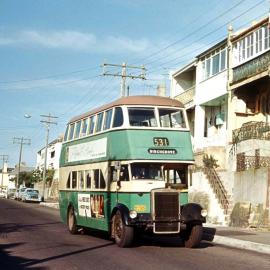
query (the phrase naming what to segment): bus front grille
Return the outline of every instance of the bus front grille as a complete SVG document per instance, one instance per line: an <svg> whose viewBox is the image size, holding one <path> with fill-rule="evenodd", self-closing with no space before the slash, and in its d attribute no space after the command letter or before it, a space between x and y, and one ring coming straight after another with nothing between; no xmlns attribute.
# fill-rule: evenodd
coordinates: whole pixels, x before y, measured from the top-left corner
<svg viewBox="0 0 270 270"><path fill-rule="evenodd" d="M179 193L177 192L168 192L164 191L166 192L154 192L153 196L154 218L154 232L157 233L175 233L179 232L180 229L179 216L180 211L179 207Z"/></svg>

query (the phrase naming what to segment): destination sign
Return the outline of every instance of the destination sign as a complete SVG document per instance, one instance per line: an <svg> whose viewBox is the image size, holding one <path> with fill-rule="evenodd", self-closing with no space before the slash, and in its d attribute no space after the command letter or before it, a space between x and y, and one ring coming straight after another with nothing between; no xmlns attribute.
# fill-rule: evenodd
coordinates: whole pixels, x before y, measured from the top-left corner
<svg viewBox="0 0 270 270"><path fill-rule="evenodd" d="M166 154L173 155L177 154L177 150L175 149L161 149L149 148L148 151L149 154Z"/></svg>

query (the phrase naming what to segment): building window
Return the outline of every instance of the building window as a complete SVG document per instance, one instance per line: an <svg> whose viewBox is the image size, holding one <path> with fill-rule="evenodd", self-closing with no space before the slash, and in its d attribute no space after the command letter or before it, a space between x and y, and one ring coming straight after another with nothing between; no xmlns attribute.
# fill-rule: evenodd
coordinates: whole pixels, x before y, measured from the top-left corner
<svg viewBox="0 0 270 270"><path fill-rule="evenodd" d="M255 32L256 46L255 44L256 52L257 53L258 53L262 51L262 31L263 29L262 28L258 30Z"/></svg>
<svg viewBox="0 0 270 270"><path fill-rule="evenodd" d="M247 58L252 57L253 55L253 36L252 34L248 36L247 37Z"/></svg>
<svg viewBox="0 0 270 270"><path fill-rule="evenodd" d="M234 44L233 45L233 66L239 65L240 64L253 58L262 53L270 48L270 30L267 25L262 27L254 31Z"/></svg>
<svg viewBox="0 0 270 270"><path fill-rule="evenodd" d="M208 79L209 77L213 76L226 69L226 49L220 49L209 55L205 57L202 61L202 80Z"/></svg>
<svg viewBox="0 0 270 270"><path fill-rule="evenodd" d="M55 156L55 151L52 151L50 154L51 158L54 158Z"/></svg>

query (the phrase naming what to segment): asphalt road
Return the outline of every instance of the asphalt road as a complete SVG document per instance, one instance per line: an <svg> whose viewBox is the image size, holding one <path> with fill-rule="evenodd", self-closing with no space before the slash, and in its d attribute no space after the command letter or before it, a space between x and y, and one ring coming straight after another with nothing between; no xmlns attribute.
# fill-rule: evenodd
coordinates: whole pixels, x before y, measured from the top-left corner
<svg viewBox="0 0 270 270"><path fill-rule="evenodd" d="M37 204L23 203L4 199L0 199L0 270L6 270L37 269L41 270L50 269L62 269L69 270L82 269L105 270L110 269L125 270L129 269L156 270L162 269L171 270L175 269L180 270L218 269L219 270L228 269L232 270L251 269L270 269L270 261L269 256L251 252L218 246L203 241L198 249L188 249L184 248L180 240L166 237L156 238L146 236L133 247L126 249L119 248L104 235L94 232L78 235L70 235L65 226L60 220L59 214L58 210L44 207Z"/></svg>

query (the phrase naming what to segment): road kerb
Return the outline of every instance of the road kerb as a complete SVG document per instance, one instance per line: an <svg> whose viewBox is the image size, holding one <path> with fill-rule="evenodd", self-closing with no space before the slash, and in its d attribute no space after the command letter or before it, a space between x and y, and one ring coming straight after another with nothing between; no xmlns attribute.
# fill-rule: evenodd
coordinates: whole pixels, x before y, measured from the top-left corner
<svg viewBox="0 0 270 270"><path fill-rule="evenodd" d="M211 241L214 243L218 244L232 247L242 249L259 252L259 253L270 254L270 245L263 244L254 242L248 241L232 238L221 236L215 235L213 240Z"/></svg>

